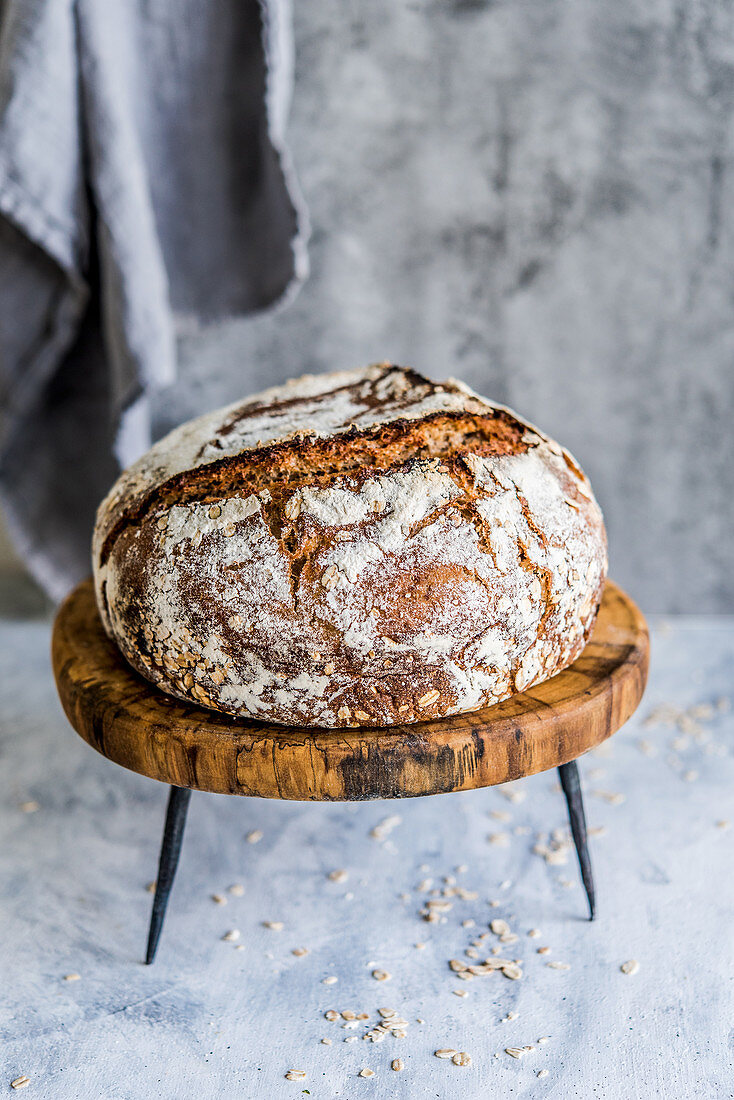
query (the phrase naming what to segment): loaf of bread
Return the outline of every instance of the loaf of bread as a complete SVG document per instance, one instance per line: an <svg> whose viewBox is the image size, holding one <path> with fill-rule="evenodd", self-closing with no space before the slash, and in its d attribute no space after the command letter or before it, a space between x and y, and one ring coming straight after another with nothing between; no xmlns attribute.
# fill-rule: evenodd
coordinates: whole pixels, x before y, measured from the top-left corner
<svg viewBox="0 0 734 1100"><path fill-rule="evenodd" d="M492 404L455 380L437 384L410 370L384 364L353 371L301 378L185 424L165 437L121 476L98 510L93 552L97 604L106 629L133 668L168 694L223 712L287 725L341 727L410 723L482 708L554 675L580 655L595 620L606 573L606 539L602 516L585 476L568 452L506 408Z"/></svg>

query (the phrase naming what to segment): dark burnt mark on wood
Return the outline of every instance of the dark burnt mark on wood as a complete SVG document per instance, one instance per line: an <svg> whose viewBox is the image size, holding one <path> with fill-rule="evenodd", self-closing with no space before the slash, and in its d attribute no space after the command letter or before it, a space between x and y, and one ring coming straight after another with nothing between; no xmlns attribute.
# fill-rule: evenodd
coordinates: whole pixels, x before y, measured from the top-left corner
<svg viewBox="0 0 734 1100"><path fill-rule="evenodd" d="M342 792L338 798L348 801L407 797L430 793L443 793L463 787L469 768L467 754L471 755L471 749L464 745L459 751L451 744L432 745L423 737L413 738L407 737L386 747L382 745L372 747L365 745L345 756L338 764ZM409 782L405 775L410 770Z"/></svg>

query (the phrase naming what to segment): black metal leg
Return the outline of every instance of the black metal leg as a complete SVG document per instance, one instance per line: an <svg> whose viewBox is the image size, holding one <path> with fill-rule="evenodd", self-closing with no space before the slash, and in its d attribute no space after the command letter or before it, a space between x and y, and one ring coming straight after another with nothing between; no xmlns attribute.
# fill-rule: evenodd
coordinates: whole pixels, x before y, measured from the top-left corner
<svg viewBox="0 0 734 1100"><path fill-rule="evenodd" d="M584 886L588 899L590 915L589 919L593 921L595 914L595 894L591 864L588 848L586 823L578 768L575 760L559 766L560 783L567 803L572 834L577 854Z"/></svg>
<svg viewBox="0 0 734 1100"><path fill-rule="evenodd" d="M190 789L171 786L159 862L159 868L151 917L146 956L146 965L153 962L161 933L169 897L175 876L181 849L187 812L191 793Z"/></svg>

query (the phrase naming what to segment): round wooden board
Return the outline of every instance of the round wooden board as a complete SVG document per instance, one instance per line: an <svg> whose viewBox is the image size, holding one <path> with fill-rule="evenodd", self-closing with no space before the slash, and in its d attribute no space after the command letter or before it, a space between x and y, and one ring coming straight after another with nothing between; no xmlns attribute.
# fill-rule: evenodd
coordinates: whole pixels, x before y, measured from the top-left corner
<svg viewBox="0 0 734 1100"><path fill-rule="evenodd" d="M632 714L642 697L647 675L649 643L645 619L632 601L614 584L608 581L594 632L581 657L566 670L547 681L490 708L435 721L377 729L331 730L320 728L290 728L235 718L187 705L160 692L131 669L104 631L96 609L91 579L80 584L60 607L54 627L52 649L53 667L60 698L71 724L92 747L120 765L168 784L214 792L298 800L355 800L415 796L482 787L511 780L571 761L615 732Z"/></svg>

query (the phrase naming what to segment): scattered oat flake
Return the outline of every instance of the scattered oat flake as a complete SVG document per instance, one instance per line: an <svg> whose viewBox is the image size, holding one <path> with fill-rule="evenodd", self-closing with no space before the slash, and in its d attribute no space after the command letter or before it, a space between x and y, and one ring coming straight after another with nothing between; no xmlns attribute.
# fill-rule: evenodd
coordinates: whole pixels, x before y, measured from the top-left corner
<svg viewBox="0 0 734 1100"><path fill-rule="evenodd" d="M570 964L556 960L546 963L546 967L558 970L567 970L571 969Z"/></svg>
<svg viewBox="0 0 734 1100"><path fill-rule="evenodd" d="M253 829L247 833L245 839L248 843L253 844L257 843L261 840L263 836L263 832L259 829Z"/></svg>
<svg viewBox="0 0 734 1100"><path fill-rule="evenodd" d="M492 833L487 836L487 839L490 844L501 847L508 847L510 838L508 834L504 832L500 832L496 833Z"/></svg>
<svg viewBox="0 0 734 1100"><path fill-rule="evenodd" d="M541 936L541 932L538 928L533 928L528 931L527 935L531 938L538 938Z"/></svg>
<svg viewBox="0 0 734 1100"><path fill-rule="evenodd" d="M461 1066L467 1066L471 1065L472 1060L470 1055L465 1052L458 1052L453 1055L451 1060L454 1065Z"/></svg>
<svg viewBox="0 0 734 1100"><path fill-rule="evenodd" d="M549 1037L547 1036L542 1036L536 1041L540 1045L544 1045L549 1041Z"/></svg>
<svg viewBox="0 0 734 1100"><path fill-rule="evenodd" d="M307 948L303 947L298 947L293 949L292 950L292 954L297 957L302 957L308 955L309 952Z"/></svg>
<svg viewBox="0 0 734 1100"><path fill-rule="evenodd" d="M504 976L509 979L516 980L522 978L523 971L519 965L512 963L507 963L501 968Z"/></svg>
<svg viewBox="0 0 734 1100"><path fill-rule="evenodd" d="M404 1070L404 1063L402 1059L398 1058L391 1061L391 1070L398 1072Z"/></svg>
<svg viewBox="0 0 734 1100"><path fill-rule="evenodd" d="M605 801L612 805L618 805L624 803L627 797L622 793L596 789L589 792L595 797Z"/></svg>
<svg viewBox="0 0 734 1100"><path fill-rule="evenodd" d="M81 976L75 972L63 975L64 980L68 982L72 982L80 980Z"/></svg>
<svg viewBox="0 0 734 1100"><path fill-rule="evenodd" d="M414 944L414 948L420 950L425 949L426 945L424 942L417 942Z"/></svg>
<svg viewBox="0 0 734 1100"><path fill-rule="evenodd" d="M518 804L524 801L527 795L526 790L514 790L502 790L501 792L507 800L513 803Z"/></svg>
<svg viewBox="0 0 734 1100"><path fill-rule="evenodd" d="M156 889L156 885L157 885L155 881L146 884L145 890L149 893L154 893Z"/></svg>
<svg viewBox="0 0 734 1100"><path fill-rule="evenodd" d="M321 1042L322 1045L332 1045L332 1040L329 1038L322 1038L320 1042Z"/></svg>
<svg viewBox="0 0 734 1100"><path fill-rule="evenodd" d="M546 1069L542 1069L538 1071L537 1076L539 1079L543 1079L549 1075L549 1071Z"/></svg>
<svg viewBox="0 0 734 1100"><path fill-rule="evenodd" d="M458 1053L455 1049L451 1048L441 1048L434 1051L435 1058L444 1059L451 1059Z"/></svg>
<svg viewBox="0 0 734 1100"><path fill-rule="evenodd" d="M678 718L682 712L676 707L670 704L662 704L651 711L645 718L642 723L644 727L652 727L658 725L674 726Z"/></svg>
<svg viewBox="0 0 734 1100"><path fill-rule="evenodd" d="M367 1068L362 1068L359 1072L358 1076L365 1078L370 1078L375 1076L375 1072L371 1069Z"/></svg>
<svg viewBox="0 0 734 1100"><path fill-rule="evenodd" d="M30 1083L30 1079L27 1075L22 1075L15 1079L10 1082L10 1087L14 1089L19 1089L27 1087Z"/></svg>
<svg viewBox="0 0 734 1100"><path fill-rule="evenodd" d="M541 955L545 955L551 953L551 947L546 945L547 946L542 946L537 949L537 953Z"/></svg>
<svg viewBox="0 0 734 1100"><path fill-rule="evenodd" d="M241 932L237 929L232 929L227 932L222 936L222 940L226 942L233 942L237 941L240 937Z"/></svg>
<svg viewBox="0 0 734 1100"><path fill-rule="evenodd" d="M510 927L504 919L496 918L490 922L490 928L493 933L499 936L505 935L510 932Z"/></svg>
<svg viewBox="0 0 734 1100"><path fill-rule="evenodd" d="M639 964L637 960L631 959L621 964L620 969L624 974L632 975L638 972L639 968Z"/></svg>
<svg viewBox="0 0 734 1100"><path fill-rule="evenodd" d="M518 1018L519 1014L510 1010L504 1018L502 1018L500 1022L509 1022L514 1020Z"/></svg>
<svg viewBox="0 0 734 1100"><path fill-rule="evenodd" d="M453 907L453 902L444 899L432 898L425 904L428 911L434 911L440 913L450 912Z"/></svg>
<svg viewBox="0 0 734 1100"><path fill-rule="evenodd" d="M336 869L328 873L328 879L333 882L340 883L346 882L349 876L347 869Z"/></svg>
<svg viewBox="0 0 734 1100"><path fill-rule="evenodd" d="M338 979L337 977L332 975L333 976L328 976L322 979L322 984L331 985L337 983Z"/></svg>
<svg viewBox="0 0 734 1100"><path fill-rule="evenodd" d="M274 931L282 931L285 924L281 921L268 921L262 921L264 927Z"/></svg>
<svg viewBox="0 0 734 1100"><path fill-rule="evenodd" d="M505 1053L514 1058L519 1059L525 1056L527 1052L524 1048L514 1047L505 1048Z"/></svg>
<svg viewBox="0 0 734 1100"><path fill-rule="evenodd" d="M285 1078L290 1081L301 1081L306 1079L306 1072L302 1070L290 1070L285 1074Z"/></svg>
<svg viewBox="0 0 734 1100"><path fill-rule="evenodd" d="M396 826L402 823L402 818L398 815L390 815L384 819L370 831L370 837L379 840L386 839Z"/></svg>
<svg viewBox="0 0 734 1100"><path fill-rule="evenodd" d="M554 866L567 864L568 856L571 846L570 840L564 836L554 836L550 844L542 842L537 843L533 848L533 853L543 857L548 865Z"/></svg>
<svg viewBox="0 0 734 1100"><path fill-rule="evenodd" d="M328 1010L324 1013L325 1018L331 1022L336 1021L339 1017L339 1013L332 1009Z"/></svg>
<svg viewBox="0 0 734 1100"><path fill-rule="evenodd" d="M391 974L384 970L380 969L376 969L372 971L372 976L375 980L380 981L386 981L391 979Z"/></svg>
<svg viewBox="0 0 734 1100"><path fill-rule="evenodd" d="M469 995L467 990L460 989L453 989L453 994L460 997L466 997Z"/></svg>
<svg viewBox="0 0 734 1100"><path fill-rule="evenodd" d="M228 892L233 896L239 897L244 896L245 890L244 886L238 883L234 883L228 888Z"/></svg>
<svg viewBox="0 0 734 1100"><path fill-rule="evenodd" d="M227 899L222 895L216 894L211 895L211 900L216 904L221 906L227 904Z"/></svg>

